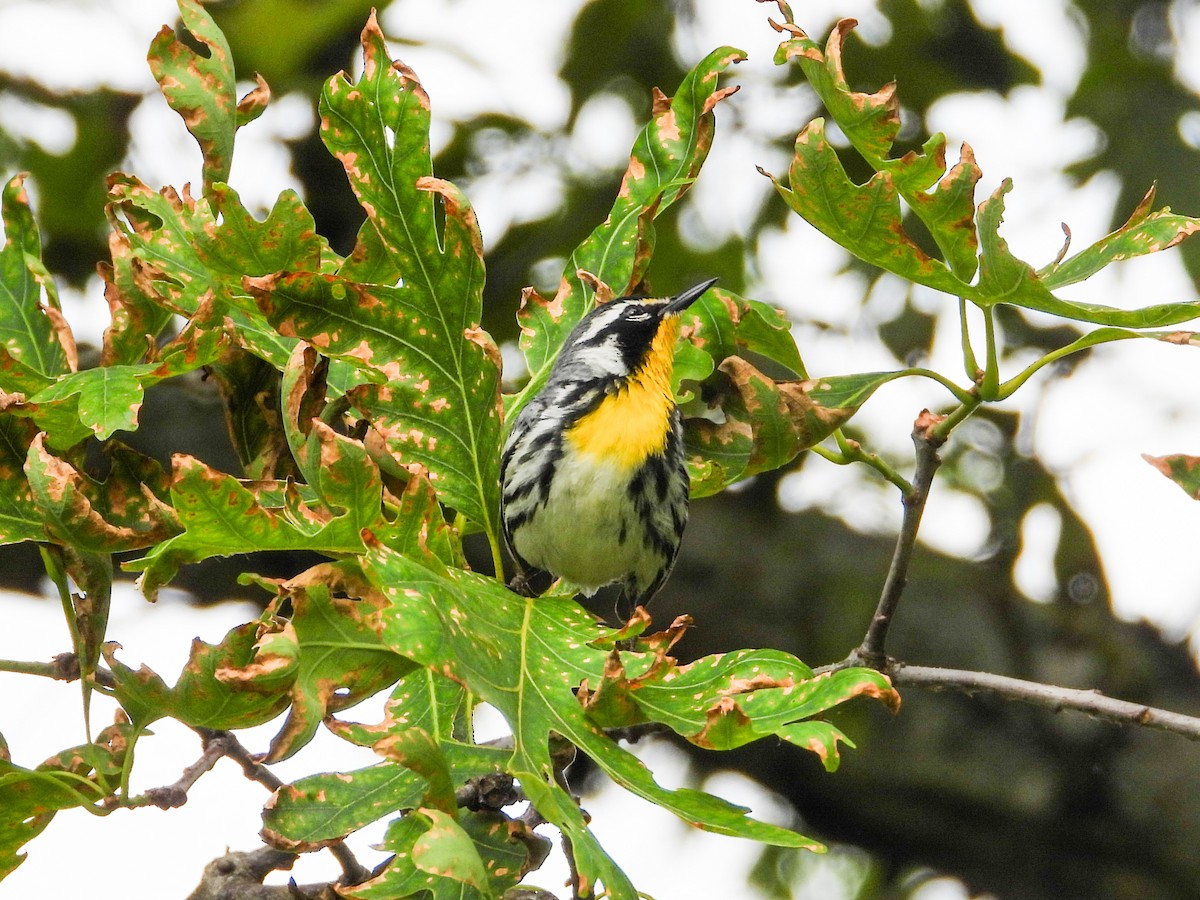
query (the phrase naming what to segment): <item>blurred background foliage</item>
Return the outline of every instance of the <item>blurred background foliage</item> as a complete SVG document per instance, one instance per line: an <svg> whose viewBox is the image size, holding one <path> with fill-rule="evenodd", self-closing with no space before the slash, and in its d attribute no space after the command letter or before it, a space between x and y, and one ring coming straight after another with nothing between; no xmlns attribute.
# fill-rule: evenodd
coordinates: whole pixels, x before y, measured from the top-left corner
<svg viewBox="0 0 1200 900"><path fill-rule="evenodd" d="M834 776L791 747L764 743L718 758L689 747L696 778L731 763L791 802L804 827L834 842L848 897L906 897L940 872L1003 898L1200 897L1200 754L1179 737L1106 725L987 699L909 691L897 718L866 704L838 715L858 744ZM936 489L948 483L985 503L990 526L984 552L968 560L921 550L889 649L914 663L981 669L1071 686L1094 687L1127 699L1200 715L1200 679L1184 645L1111 615L1101 560L1087 528L1065 498L1055 475L1018 445L1015 417L993 411L955 437ZM607 211L625 164L591 165L565 151L589 103L618 99L642 122L655 85L669 92L694 60L679 58L678 39L705 0L597 0L584 4L571 23L558 74L569 95L569 112L556 130L497 107L446 120L436 171L470 190L487 178L550 177L559 190L552 209L516 217L488 240L485 326L502 342L515 340L516 301L527 284L553 289L562 260ZM696 505L681 562L653 612L661 623L688 611L699 623L680 647L686 657L743 646L779 646L816 665L841 658L861 637L886 570L893 537L817 511L787 512L778 503L780 472ZM1119 218L1133 208L1151 179L1158 178L1159 203L1191 214L1200 210L1197 98L1176 75L1175 23L1185 3L1076 0L1068 8L1087 62L1066 110L1099 128L1103 146L1067 173L1081 183L1103 171L1120 182ZM110 88L62 93L0 66L0 98L8 109L58 110L72 119L76 137L69 147L49 149L0 125L0 171L31 171L49 267L62 282L99 294L90 277L105 254L104 176L131 163L131 114L144 97ZM929 107L950 94L1038 85L1043 75L961 0L878 0L876 10L888 27L848 39L846 63L854 88L871 90L899 76L904 118L898 152L921 145ZM388 1L241 0L211 5L231 44L239 73L262 72L275 94L315 98L328 75L349 65L370 5L379 7L397 56L405 57L405 17L387 17ZM676 286L695 275L719 274L723 288L753 293L760 235L784 226L785 206L764 190L762 203L734 234L698 228L687 207L660 219L653 271L661 283ZM151 390L133 444L165 459L180 451L235 472L213 386L184 380ZM363 214L314 130L287 142L293 172L322 233L342 252L348 251ZM1037 505L1055 509L1062 523L1054 560L1058 587L1050 603L1025 599L1013 578L1023 519ZM742 132L762 144L765 158L788 159L797 127L818 111L795 66L779 69L771 90L808 111L766 128L732 114L720 117L717 144ZM192 567L180 579L204 603L241 593L233 578L245 567L284 576L308 564L285 555L261 561L228 560ZM930 351L935 317L908 299L877 328L897 367ZM813 861L770 850L755 871L756 888L768 897L790 897ZM1013 313L1002 322L1010 337L1049 350L1073 336L1071 327L1037 325ZM4 586L35 590L38 566L30 548L3 548L0 579ZM448 52L470 56L465 22L440 38ZM1181 250L1190 276L1200 280L1200 242ZM801 1L796 16L816 36L832 21L807 21ZM847 260L869 293L877 274ZM822 327L815 311L791 310L798 323ZM850 175L866 176L859 159L847 154ZM803 456L795 469L828 464Z"/></svg>

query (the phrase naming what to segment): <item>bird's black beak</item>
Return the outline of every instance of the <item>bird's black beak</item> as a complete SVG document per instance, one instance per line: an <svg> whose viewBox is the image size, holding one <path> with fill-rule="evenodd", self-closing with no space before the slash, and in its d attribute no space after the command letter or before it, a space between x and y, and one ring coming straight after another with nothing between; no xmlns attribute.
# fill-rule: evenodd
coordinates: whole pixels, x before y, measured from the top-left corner
<svg viewBox="0 0 1200 900"><path fill-rule="evenodd" d="M685 290L669 300L664 308L664 314L676 314L681 312L702 296L719 279L713 278Z"/></svg>

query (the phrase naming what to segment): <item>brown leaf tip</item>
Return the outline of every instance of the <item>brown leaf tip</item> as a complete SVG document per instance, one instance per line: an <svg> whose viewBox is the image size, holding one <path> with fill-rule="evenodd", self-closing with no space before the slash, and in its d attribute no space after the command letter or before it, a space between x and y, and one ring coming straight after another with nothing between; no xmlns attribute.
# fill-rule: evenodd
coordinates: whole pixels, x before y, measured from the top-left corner
<svg viewBox="0 0 1200 900"><path fill-rule="evenodd" d="M598 305L610 302L616 296L613 288L603 281L596 275L584 269L580 268L575 272L580 281L592 289L595 295L595 301Z"/></svg>
<svg viewBox="0 0 1200 900"><path fill-rule="evenodd" d="M882 687L873 683L865 683L859 693L864 696L879 699L892 714L898 713L901 707L901 696L892 686Z"/></svg>
<svg viewBox="0 0 1200 900"><path fill-rule="evenodd" d="M652 88L652 117L656 118L670 110L671 106L671 99L662 91L656 86Z"/></svg>

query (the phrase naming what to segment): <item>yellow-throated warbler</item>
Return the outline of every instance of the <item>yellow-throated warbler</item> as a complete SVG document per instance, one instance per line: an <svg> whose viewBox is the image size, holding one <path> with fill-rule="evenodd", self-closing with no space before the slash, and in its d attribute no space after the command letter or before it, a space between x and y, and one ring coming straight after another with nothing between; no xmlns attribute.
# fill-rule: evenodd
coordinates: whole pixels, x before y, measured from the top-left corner
<svg viewBox="0 0 1200 900"><path fill-rule="evenodd" d="M685 462L682 427L670 385L679 315L717 280L711 279L670 298L621 297L590 312L568 336L545 384L518 415L504 447L501 464L503 529L510 550L521 567L545 570L574 584L589 595L604 585L620 581L626 601L645 605L663 584L672 569L688 517L689 478Z"/></svg>

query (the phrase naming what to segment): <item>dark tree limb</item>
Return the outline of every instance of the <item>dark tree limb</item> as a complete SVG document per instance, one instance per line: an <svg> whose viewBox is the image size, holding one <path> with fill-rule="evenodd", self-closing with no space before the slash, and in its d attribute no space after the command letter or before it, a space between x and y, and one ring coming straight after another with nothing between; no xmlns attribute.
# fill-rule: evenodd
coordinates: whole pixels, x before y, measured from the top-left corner
<svg viewBox="0 0 1200 900"><path fill-rule="evenodd" d="M311 900L334 900L336 896L330 884L300 886L291 883L287 885L263 885L263 879L272 871L290 869L298 857L294 854L268 847L264 847L251 852L229 852L207 865L200 883L187 900L297 900L302 897Z"/></svg>

